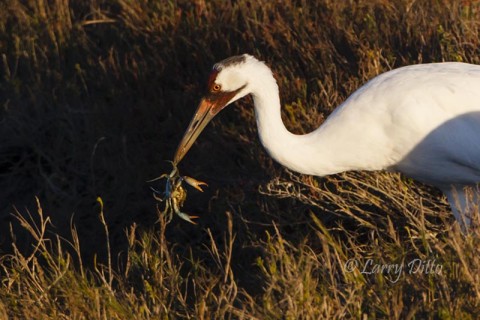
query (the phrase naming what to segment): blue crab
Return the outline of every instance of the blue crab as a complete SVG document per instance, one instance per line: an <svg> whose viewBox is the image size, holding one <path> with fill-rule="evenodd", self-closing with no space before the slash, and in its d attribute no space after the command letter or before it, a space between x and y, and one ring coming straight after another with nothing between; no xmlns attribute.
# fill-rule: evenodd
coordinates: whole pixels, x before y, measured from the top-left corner
<svg viewBox="0 0 480 320"><path fill-rule="evenodd" d="M167 223L171 221L174 213L181 218L193 224L197 224L192 219L198 218L198 216L191 216L181 211L181 209L186 199L187 193L185 189L182 185L184 181L189 185L202 192L203 192L202 186L207 186L206 183L187 176L181 176L174 162L173 165L173 169L170 174L164 174L157 178L150 180L150 182L165 178L166 179L165 192L160 192L152 188L154 192L153 197L160 202L165 202L165 206L163 211L161 211L162 214L167 216Z"/></svg>

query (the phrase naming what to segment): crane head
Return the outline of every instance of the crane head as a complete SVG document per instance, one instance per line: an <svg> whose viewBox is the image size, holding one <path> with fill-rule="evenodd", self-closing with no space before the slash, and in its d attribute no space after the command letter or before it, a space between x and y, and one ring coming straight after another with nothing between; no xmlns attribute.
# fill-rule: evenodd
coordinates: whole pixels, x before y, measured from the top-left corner
<svg viewBox="0 0 480 320"><path fill-rule="evenodd" d="M207 86L207 92L201 100L193 117L182 139L177 148L174 158L174 164L178 164L186 154L197 138L206 126L213 118L216 115L229 104L241 98L249 93L248 82L245 76L244 66L251 60L258 62L254 57L245 54L243 55L231 57L215 64L209 78Z"/></svg>

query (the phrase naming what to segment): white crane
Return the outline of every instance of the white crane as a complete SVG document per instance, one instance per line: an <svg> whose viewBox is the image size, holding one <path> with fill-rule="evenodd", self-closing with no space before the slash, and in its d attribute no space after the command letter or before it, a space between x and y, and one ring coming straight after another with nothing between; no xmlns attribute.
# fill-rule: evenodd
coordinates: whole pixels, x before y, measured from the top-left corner
<svg viewBox="0 0 480 320"><path fill-rule="evenodd" d="M399 171L410 177L439 188L446 194L453 211L461 226L470 221L462 213L467 213L469 203L466 199L465 187L471 187L475 198L479 198L478 184L480 180L480 66L463 63L451 62L411 65L386 72L372 79L355 92L331 114L319 128L305 135L296 135L288 131L282 121L278 86L269 67L249 54L232 57L215 64L208 82L208 92L201 101L174 157L175 165L183 158L207 123L227 105L249 94L253 96L256 118L260 140L268 152L276 161L292 170L309 175L323 176L351 170L384 170Z"/></svg>

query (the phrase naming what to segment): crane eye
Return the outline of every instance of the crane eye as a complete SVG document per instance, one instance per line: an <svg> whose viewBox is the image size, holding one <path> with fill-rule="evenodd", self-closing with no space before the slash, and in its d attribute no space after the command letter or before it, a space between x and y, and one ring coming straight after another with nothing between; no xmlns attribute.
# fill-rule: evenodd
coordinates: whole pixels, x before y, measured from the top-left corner
<svg viewBox="0 0 480 320"><path fill-rule="evenodd" d="M219 84L214 84L212 88L212 92L216 92L220 91L221 87Z"/></svg>

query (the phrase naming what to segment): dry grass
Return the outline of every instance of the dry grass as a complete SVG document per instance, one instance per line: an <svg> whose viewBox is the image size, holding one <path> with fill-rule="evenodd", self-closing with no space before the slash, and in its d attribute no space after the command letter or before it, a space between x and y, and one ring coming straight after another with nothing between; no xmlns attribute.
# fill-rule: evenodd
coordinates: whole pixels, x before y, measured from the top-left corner
<svg viewBox="0 0 480 320"><path fill-rule="evenodd" d="M461 61L480 63L479 40L480 3L476 1L281 1L97 1L6 0L0 4L0 214L0 319L156 319L183 318L206 319L371 319L475 319L480 317L480 227L461 235L440 192L393 173L347 173L321 179L288 172L273 162L259 144L249 99L222 113L201 137L182 164L181 171L210 183L205 194L189 193L186 211L202 216L197 227L176 219L168 225L159 217L147 181L170 169L168 163L200 97L211 64L230 55L249 52L270 63L281 87L285 124L297 134L317 127L332 110L365 81L378 73L406 64L435 61ZM409 269L409 263L422 262L424 269Z"/></svg>

